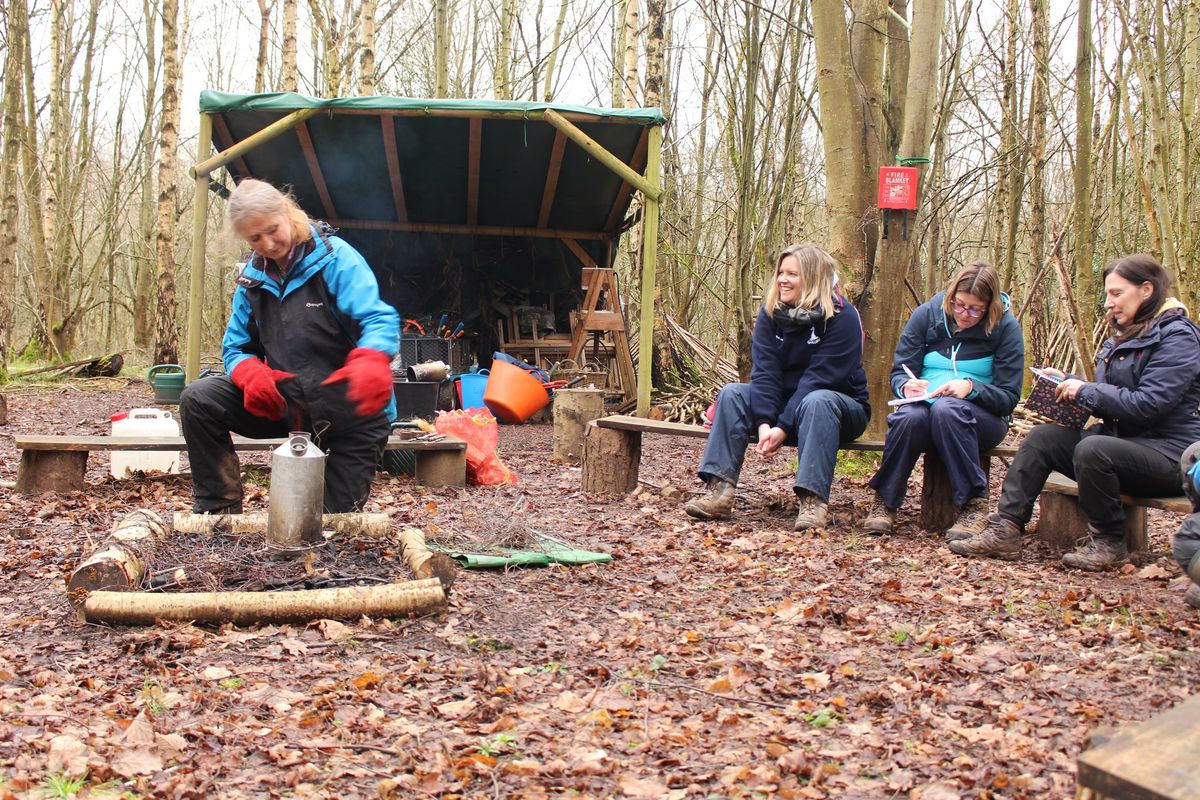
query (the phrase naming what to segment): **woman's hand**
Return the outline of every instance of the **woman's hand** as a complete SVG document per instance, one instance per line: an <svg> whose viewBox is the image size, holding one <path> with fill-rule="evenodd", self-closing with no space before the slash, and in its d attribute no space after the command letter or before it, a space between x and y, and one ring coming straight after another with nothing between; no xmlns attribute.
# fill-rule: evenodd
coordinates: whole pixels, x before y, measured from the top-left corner
<svg viewBox="0 0 1200 800"><path fill-rule="evenodd" d="M1067 374L1061 370L1051 367L1043 367L1040 371L1053 378L1063 379L1067 378Z"/></svg>
<svg viewBox="0 0 1200 800"><path fill-rule="evenodd" d="M1067 378L1057 385L1055 392L1056 401L1062 403L1075 401L1080 390L1084 386L1086 382L1076 378Z"/></svg>
<svg viewBox="0 0 1200 800"><path fill-rule="evenodd" d="M904 397L915 397L920 396L926 393L929 385L929 381L913 378L911 378L901 386L901 391Z"/></svg>
<svg viewBox="0 0 1200 800"><path fill-rule="evenodd" d="M933 393L934 397L952 397L964 399L973 391L974 387L973 382L969 379L956 379L948 382Z"/></svg>
<svg viewBox="0 0 1200 800"><path fill-rule="evenodd" d="M779 450L785 440L786 435L783 429L763 424L759 426L759 440L755 451L760 455L768 457L775 455Z"/></svg>

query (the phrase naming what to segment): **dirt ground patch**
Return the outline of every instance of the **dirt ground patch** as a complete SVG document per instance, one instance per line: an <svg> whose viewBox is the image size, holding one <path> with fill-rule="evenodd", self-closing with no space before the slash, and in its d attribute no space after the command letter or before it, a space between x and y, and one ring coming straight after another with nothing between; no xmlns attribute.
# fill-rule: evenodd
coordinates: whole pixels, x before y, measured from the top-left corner
<svg viewBox="0 0 1200 800"><path fill-rule="evenodd" d="M1200 617L1185 606L1168 542L1180 518L1151 511L1153 558L1138 569L1100 576L1062 570L1052 550L1034 542L1016 563L961 559L916 525L916 478L895 536L873 539L857 527L870 499L861 476L835 482L830 530L819 535L794 534L788 454L771 462L749 457L735 516L729 523L695 523L682 513L683 496L701 489L693 474L703 443L647 436L639 494L610 499L581 495L579 471L550 462L551 427L503 427L500 452L521 483L500 488L426 489L401 476L378 474L369 509L436 535L521 526L614 554L612 565L460 573L447 615L415 619L220 630L181 626L128 629L81 624L64 601L63 578L119 516L141 507L165 514L191 509L186 477L114 480L103 453L90 457L87 492L29 497L0 492L0 798L58 796L199 797L901 797L950 798L1067 797L1073 793L1075 759L1095 728L1148 717L1183 700L1200 684ZM151 403L146 385L111 381L10 393L9 426L0 429L0 480L15 480L18 458L11 436L20 433L107 433L112 412ZM266 509L265 484L247 485L247 510ZM382 574L404 575L402 567L380 556Z"/></svg>

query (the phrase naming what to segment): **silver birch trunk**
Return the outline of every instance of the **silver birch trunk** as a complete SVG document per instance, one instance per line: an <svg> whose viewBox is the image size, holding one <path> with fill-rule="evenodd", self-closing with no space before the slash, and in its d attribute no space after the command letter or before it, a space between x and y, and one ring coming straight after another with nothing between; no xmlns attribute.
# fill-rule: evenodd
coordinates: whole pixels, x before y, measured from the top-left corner
<svg viewBox="0 0 1200 800"><path fill-rule="evenodd" d="M165 0L161 3L163 80L162 89L162 126L159 139L158 204L156 243L157 281L157 298L154 359L156 363L178 363L178 335L174 253L177 195L177 153L180 110L178 93L179 81L177 26L178 0Z"/></svg>

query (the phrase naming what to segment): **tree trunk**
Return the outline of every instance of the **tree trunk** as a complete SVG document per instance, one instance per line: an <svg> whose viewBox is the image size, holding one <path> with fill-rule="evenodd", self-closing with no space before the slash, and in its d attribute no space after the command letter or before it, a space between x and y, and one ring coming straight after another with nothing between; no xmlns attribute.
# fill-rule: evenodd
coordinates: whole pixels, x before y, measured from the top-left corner
<svg viewBox="0 0 1200 800"><path fill-rule="evenodd" d="M24 69L24 50L28 42L28 29L26 0L9 0L6 33L7 46L4 64L5 83L3 93L3 152L0 158L0 384L8 382L8 352L12 342L15 309L14 298L16 283L18 233L20 208L19 197L20 181L19 164L23 110L22 83L18 77Z"/></svg>
<svg viewBox="0 0 1200 800"><path fill-rule="evenodd" d="M640 13L639 0L627 0L625 10L623 43L624 43L622 76L623 92L623 103L624 107L632 108L638 106L637 95L639 86L638 65L638 44L640 29Z"/></svg>
<svg viewBox="0 0 1200 800"><path fill-rule="evenodd" d="M1003 290L1011 291L1014 279L1017 238L1022 202L1025 160L1022 154L1026 148L1018 148L1017 140L1020 121L1019 93L1017 86L1017 45L1019 40L1020 12L1018 0L1008 0L1006 54L1002 81L1005 100L1001 126L1001 150L1004 160L1000 176L1005 182L1003 189L1002 223L998 230L998 251L1003 260L997 259L998 268L1002 264L1001 274Z"/></svg>
<svg viewBox="0 0 1200 800"><path fill-rule="evenodd" d="M1030 149L1029 190L1027 194L1030 208L1030 262L1038 268L1047 263L1045 190L1046 154L1049 77L1049 33L1047 0L1030 0L1032 42L1033 78L1031 90L1028 137ZM1049 330L1047 312L1046 293L1031 286L1027 302L1031 303L1031 332L1029 354L1031 363L1046 363Z"/></svg>
<svg viewBox="0 0 1200 800"><path fill-rule="evenodd" d="M758 5L747 6L743 42L745 49L744 88L740 105L740 118L735 117L737 143L735 169L737 190L735 252L734 262L736 266L735 303L739 315L737 323L739 379L749 381L751 365L750 344L752 327L757 314L753 298L754 289L755 251L753 244L753 226L758 210L753 188L755 181L754 147L757 132L756 115L759 76L761 72L761 40L760 29L761 13Z"/></svg>
<svg viewBox="0 0 1200 800"><path fill-rule="evenodd" d="M560 0L559 12L555 24L552 36L551 47L547 56L547 60L542 97L543 102L552 102L554 98L554 91L559 50L562 45L562 34L569 4L567 0Z"/></svg>
<svg viewBox="0 0 1200 800"><path fill-rule="evenodd" d="M1092 125L1093 112L1091 3L1083 2L1078 5L1076 69L1075 83L1076 95L1076 126L1074 164L1074 211L1075 293L1078 303L1082 368L1089 380L1094 369L1090 332L1095 327L1097 303L1095 272L1093 260L1094 225L1092 199Z"/></svg>
<svg viewBox="0 0 1200 800"><path fill-rule="evenodd" d="M298 87L297 44L296 34L298 14L298 0L283 0L283 39L282 50L281 83L282 90L286 92L296 92Z"/></svg>
<svg viewBox="0 0 1200 800"><path fill-rule="evenodd" d="M664 0L647 0L646 7L647 14L646 25L646 79L644 103L647 107L658 107L662 105L665 66L664 61L665 52L664 41Z"/></svg>
<svg viewBox="0 0 1200 800"><path fill-rule="evenodd" d="M358 93L365 96L375 94L376 76L375 52L376 42L376 22L377 0L363 0L360 12L359 33L360 37L359 42L359 80Z"/></svg>
<svg viewBox="0 0 1200 800"><path fill-rule="evenodd" d="M270 4L264 0L258 0L258 6L260 13L259 37L255 76L255 93L262 93L265 89L265 80L268 61L270 24L270 17L273 5L273 0Z"/></svg>
<svg viewBox="0 0 1200 800"><path fill-rule="evenodd" d="M162 127L159 140L158 203L156 242L157 283L156 330L154 359L155 363L178 363L178 337L175 275L176 271L174 247L177 212L177 165L178 131L180 114L178 93L179 79L177 26L178 0L164 0L161 5L163 78L162 95Z"/></svg>
<svg viewBox="0 0 1200 800"><path fill-rule="evenodd" d="M888 226L888 238L883 241L872 284L880 289L873 292L871 326L874 335L868 339L864 360L873 408L884 409L891 395L890 376L893 353L906 317L906 295L902 288L907 280L910 263L910 244L902 237L901 212L896 212ZM893 80L905 80L907 84L899 158L928 158L935 101L945 4L943 0L915 0L913 7L911 59L906 59L908 71L906 76L892 76ZM886 429L886 414L873 414L869 435L881 438Z"/></svg>
<svg viewBox="0 0 1200 800"><path fill-rule="evenodd" d="M450 29L449 0L434 0L435 38L434 46L435 50L434 66L435 76L435 98L445 98L449 96L449 63Z"/></svg>
<svg viewBox="0 0 1200 800"><path fill-rule="evenodd" d="M151 0L143 0L143 8L145 31L143 40L146 75L142 131L139 139L140 159L141 200L139 208L139 236L135 265L135 295L133 301L133 330L135 346L148 351L153 344L155 307L154 288L156 280L155 242L154 169L153 144L158 136L155 126L158 93L155 40L158 15Z"/></svg>
<svg viewBox="0 0 1200 800"><path fill-rule="evenodd" d="M499 36L493 80L495 98L499 100L512 100L511 74L512 68L513 30L517 13L517 0L502 0Z"/></svg>

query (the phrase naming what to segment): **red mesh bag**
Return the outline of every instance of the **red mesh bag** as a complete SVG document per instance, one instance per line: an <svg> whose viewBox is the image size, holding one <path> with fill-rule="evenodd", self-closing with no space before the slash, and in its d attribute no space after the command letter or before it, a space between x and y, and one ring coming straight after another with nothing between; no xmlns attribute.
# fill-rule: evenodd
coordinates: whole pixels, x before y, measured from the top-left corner
<svg viewBox="0 0 1200 800"><path fill-rule="evenodd" d="M517 477L500 459L496 451L498 443L498 422L487 408L459 409L451 412L439 412L435 420L435 428L440 433L458 438L466 442L466 478L471 485L498 485L517 482Z"/></svg>

